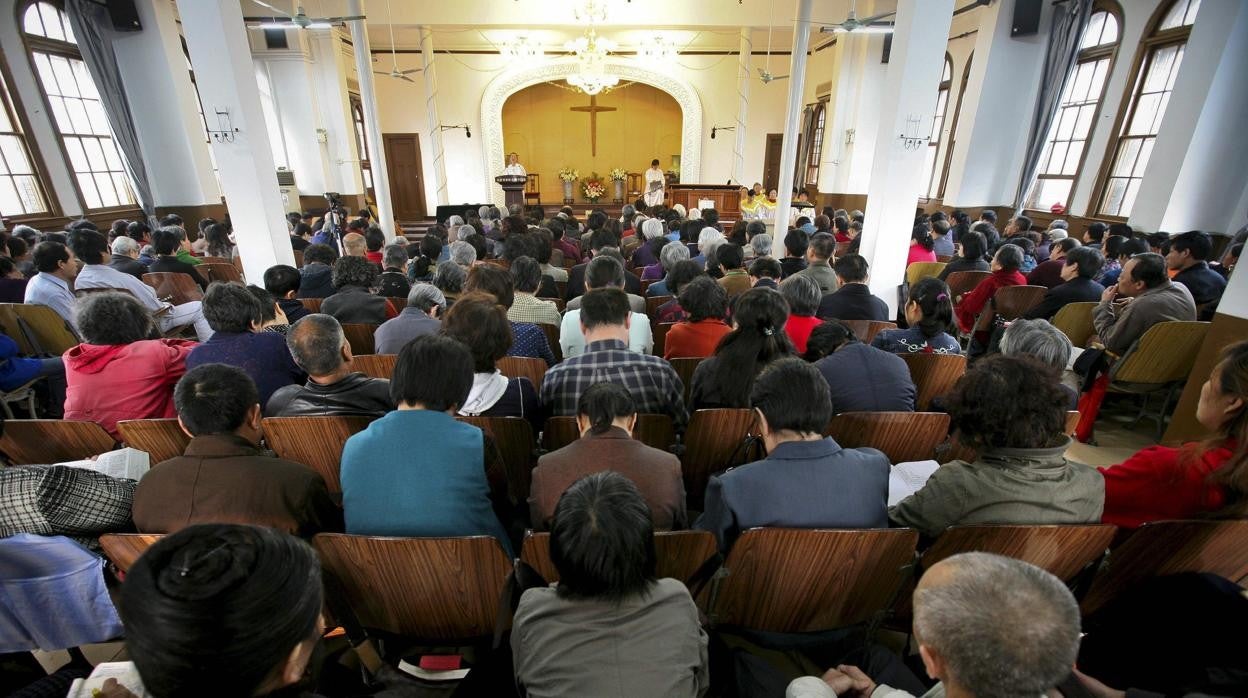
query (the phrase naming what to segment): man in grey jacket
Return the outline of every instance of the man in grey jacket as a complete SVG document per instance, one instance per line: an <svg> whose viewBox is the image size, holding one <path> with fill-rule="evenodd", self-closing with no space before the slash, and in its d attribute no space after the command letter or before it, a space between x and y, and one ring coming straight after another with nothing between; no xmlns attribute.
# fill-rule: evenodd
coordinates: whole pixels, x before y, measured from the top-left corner
<svg viewBox="0 0 1248 698"><path fill-rule="evenodd" d="M1169 280L1165 258L1158 254L1144 253L1132 257L1124 266L1117 285L1105 290L1098 305L1093 311L1093 322L1100 341L1108 351L1121 356L1153 325L1167 321L1192 321L1197 320L1195 302L1187 288Z"/></svg>

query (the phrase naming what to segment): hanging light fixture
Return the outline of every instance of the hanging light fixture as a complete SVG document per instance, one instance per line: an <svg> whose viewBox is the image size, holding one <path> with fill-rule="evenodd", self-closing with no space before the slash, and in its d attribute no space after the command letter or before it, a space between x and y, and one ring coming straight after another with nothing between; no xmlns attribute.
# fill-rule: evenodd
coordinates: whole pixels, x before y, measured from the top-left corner
<svg viewBox="0 0 1248 698"><path fill-rule="evenodd" d="M651 41L641 44L638 48L638 57L642 60L656 66L665 66L679 54L675 41L662 36L655 36Z"/></svg>
<svg viewBox="0 0 1248 698"><path fill-rule="evenodd" d="M520 35L502 45L501 50L503 56L513 61L532 62L542 58L544 54L542 47L536 40L528 36Z"/></svg>
<svg viewBox="0 0 1248 698"><path fill-rule="evenodd" d="M613 41L597 36L592 25L585 35L565 43L565 50L575 54L579 64L578 71L566 78L568 84L589 95L596 95L619 84L619 77L606 73L605 62L610 53L616 46Z"/></svg>

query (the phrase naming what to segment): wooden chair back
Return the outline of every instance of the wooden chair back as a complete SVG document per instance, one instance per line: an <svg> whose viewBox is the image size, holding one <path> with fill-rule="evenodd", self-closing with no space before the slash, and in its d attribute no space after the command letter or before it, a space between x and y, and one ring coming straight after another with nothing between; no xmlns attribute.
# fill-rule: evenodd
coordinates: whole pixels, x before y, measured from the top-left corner
<svg viewBox="0 0 1248 698"><path fill-rule="evenodd" d="M81 460L113 450L116 446L114 439L99 425L93 422L51 419L6 420L3 435L0 439L0 451L7 455L13 465L48 464Z"/></svg>
<svg viewBox="0 0 1248 698"><path fill-rule="evenodd" d="M342 453L346 442L349 437L365 429L372 420L368 417L358 416L302 416L298 417L268 417L261 422L267 445L281 458L306 465L322 476L331 494L341 494L340 472Z"/></svg>
<svg viewBox="0 0 1248 698"><path fill-rule="evenodd" d="M536 465L536 440L531 423L526 418L512 417L458 416L456 420L479 427L493 439L502 459L510 493L519 502L526 502L530 489L532 468Z"/></svg>
<svg viewBox="0 0 1248 698"><path fill-rule="evenodd" d="M163 537L163 534L130 534L112 533L99 536L99 542L105 556L121 573L126 573L146 550Z"/></svg>
<svg viewBox="0 0 1248 698"><path fill-rule="evenodd" d="M524 199L526 203L532 202L533 204L540 205L541 195L540 174L536 173L527 174L526 184L524 192Z"/></svg>
<svg viewBox="0 0 1248 698"><path fill-rule="evenodd" d="M323 300L322 298L302 298L298 301L311 313L320 313L320 311Z"/></svg>
<svg viewBox="0 0 1248 698"><path fill-rule="evenodd" d="M704 563L717 552L716 540L708 531L679 531L655 532L654 537L656 560L656 577L661 578L673 578L687 584L691 578ZM532 566L549 583L559 582L560 576L551 559L550 552L550 533L529 531L523 542L520 559Z"/></svg>
<svg viewBox="0 0 1248 698"><path fill-rule="evenodd" d="M1051 321L1054 326L1068 337L1074 347L1085 347L1088 341L1095 333L1095 329L1092 319L1092 312L1098 303L1092 302L1068 303L1060 309Z"/></svg>
<svg viewBox="0 0 1248 698"><path fill-rule="evenodd" d="M527 377L536 389L540 390L547 368L545 360L529 357L505 356L496 365L503 375L509 378Z"/></svg>
<svg viewBox="0 0 1248 698"><path fill-rule="evenodd" d="M149 272L142 275L142 280L154 289L159 299L167 301L175 305L196 301L203 301L203 291L195 280L188 274L177 272Z"/></svg>
<svg viewBox="0 0 1248 698"><path fill-rule="evenodd" d="M665 343L666 335L676 323L656 323L652 321L652 333L653 343L652 354L656 356L663 356L665 349Z"/></svg>
<svg viewBox="0 0 1248 698"><path fill-rule="evenodd" d="M696 510L701 510L705 490L710 476L732 466L732 457L744 440L757 427L754 412L746 407L717 409L697 410L693 412L684 437L685 450L681 457L681 464L689 506Z"/></svg>
<svg viewBox="0 0 1248 698"><path fill-rule="evenodd" d="M879 331L897 329L898 325L894 322L862 320L837 320L841 323L853 331L855 336L863 343L870 344Z"/></svg>
<svg viewBox="0 0 1248 698"><path fill-rule="evenodd" d="M948 275L946 281L950 289L951 296L955 303L958 298L974 289L980 283L991 276L991 272L985 271L956 271Z"/></svg>
<svg viewBox="0 0 1248 698"><path fill-rule="evenodd" d="M995 315L1000 316L1007 321L1017 319L1040 303L1048 289L1043 286L1022 285L999 288L992 298L992 306Z"/></svg>
<svg viewBox="0 0 1248 698"><path fill-rule="evenodd" d="M1084 615L1091 614L1123 591L1146 578L1188 572L1211 573L1236 582L1248 575L1248 519L1232 520L1191 520L1155 522L1143 525L1110 553L1107 564L1095 578L1081 605Z"/></svg>
<svg viewBox="0 0 1248 698"><path fill-rule="evenodd" d="M293 251L295 262L295 267L300 270L304 265L303 251L299 250L295 250Z"/></svg>
<svg viewBox="0 0 1248 698"><path fill-rule="evenodd" d="M203 263L197 266L197 270L206 270L209 275L209 282L221 282L226 283L233 282L244 283L244 279L236 267L232 263L228 262L211 262Z"/></svg>
<svg viewBox="0 0 1248 698"><path fill-rule="evenodd" d="M882 451L892 464L933 459L937 445L947 438L950 419L949 414L933 412L848 412L834 416L825 432L844 448L870 447Z"/></svg>
<svg viewBox="0 0 1248 698"><path fill-rule="evenodd" d="M536 323L537 327L541 328L546 337L549 346L554 356L556 364L563 360L562 349L560 342L560 326L547 323Z"/></svg>
<svg viewBox="0 0 1248 698"><path fill-rule="evenodd" d="M1110 374L1111 382L1161 385L1186 380L1192 370L1198 353L1210 326L1210 322L1188 321L1168 321L1155 324L1111 367Z"/></svg>
<svg viewBox="0 0 1248 698"><path fill-rule="evenodd" d="M673 300L675 296L669 295L646 296L646 315L652 319L656 317L657 310L663 305Z"/></svg>
<svg viewBox="0 0 1248 698"><path fill-rule="evenodd" d="M374 333L379 325L366 323L342 323L343 333L349 344L353 355L369 355L375 353L375 342Z"/></svg>
<svg viewBox="0 0 1248 698"><path fill-rule="evenodd" d="M337 600L351 608L362 626L438 645L485 638L493 633L501 595L512 565L496 539L486 536L451 538L394 538L325 533L316 535L312 541L328 573L332 575L343 598Z"/></svg>
<svg viewBox="0 0 1248 698"><path fill-rule="evenodd" d="M683 397L687 407L690 403L693 375L697 368L705 358L673 358L669 362L681 380L683 388Z"/></svg>
<svg viewBox="0 0 1248 698"><path fill-rule="evenodd" d="M937 262L948 263L953 259L952 255L937 255Z"/></svg>
<svg viewBox="0 0 1248 698"><path fill-rule="evenodd" d="M675 441L674 428L670 416L662 414L638 414L632 437L650 446L662 450L668 450ZM542 429L542 448L547 451L554 451L567 445L580 438L575 416L557 416L548 418Z"/></svg>
<svg viewBox="0 0 1248 698"><path fill-rule="evenodd" d="M398 355L390 354L366 354L364 355L353 355L353 362L352 367L357 371L361 372L370 377L375 378L390 379L394 371Z"/></svg>
<svg viewBox="0 0 1248 698"><path fill-rule="evenodd" d="M916 399L915 410L920 411L927 411L930 407L933 399L947 394L965 373L967 366L966 356L958 354L944 354L908 353L899 355L907 365L916 388Z"/></svg>
<svg viewBox="0 0 1248 698"><path fill-rule="evenodd" d="M0 304L0 313L6 334L18 344L19 350L23 355L32 356L48 355L59 356L81 342L75 330L54 310L48 306L29 304Z"/></svg>
<svg viewBox="0 0 1248 698"><path fill-rule="evenodd" d="M176 418L153 419L125 420L117 423L117 427L125 444L130 447L147 452L152 466L183 454L191 437L182 429Z"/></svg>
<svg viewBox="0 0 1248 698"><path fill-rule="evenodd" d="M887 610L909 572L918 539L917 531L904 529L828 530L810 529L758 528L747 530L733 545L724 564L727 574L718 577L702 606L713 625L783 633L813 632L846 627L866 622Z"/></svg>
<svg viewBox="0 0 1248 698"><path fill-rule="evenodd" d="M220 263L223 264L230 264L230 260L224 257L216 256L210 256L206 255L198 258L201 264L196 267L206 264Z"/></svg>
<svg viewBox="0 0 1248 698"><path fill-rule="evenodd" d="M945 269L946 262L936 261L938 262L915 262L908 265L905 277L908 286L913 286L920 280L924 278L937 277Z"/></svg>

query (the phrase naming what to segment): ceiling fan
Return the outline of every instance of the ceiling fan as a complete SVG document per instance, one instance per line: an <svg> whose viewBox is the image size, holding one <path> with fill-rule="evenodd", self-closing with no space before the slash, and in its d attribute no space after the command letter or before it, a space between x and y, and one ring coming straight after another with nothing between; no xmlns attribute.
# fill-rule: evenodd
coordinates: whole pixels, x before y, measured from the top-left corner
<svg viewBox="0 0 1248 698"><path fill-rule="evenodd" d="M772 44L772 35L773 25L769 23L768 34L768 45L766 63L765 67L758 68L759 76L764 85L768 84L772 81L786 79L790 75L773 75L770 71L770 63ZM774 18L774 0L769 5L769 15Z"/></svg>
<svg viewBox="0 0 1248 698"><path fill-rule="evenodd" d="M287 19L275 21L265 21L252 25L252 28L261 29L327 29L338 23L357 20L364 20L365 16L309 17L301 4L296 7L296 13L292 15L261 0L251 0L255 3L277 13Z"/></svg>
<svg viewBox="0 0 1248 698"><path fill-rule="evenodd" d="M851 0L851 6L845 20L839 23L820 27L820 33L847 33L851 32L864 33L893 33L895 23L878 21L896 14L895 10L859 19L856 15L856 0Z"/></svg>
<svg viewBox="0 0 1248 698"><path fill-rule="evenodd" d="M416 68L405 70L400 70L397 64L397 53L394 36L393 21L390 12L390 2L387 0L387 24L389 28L389 32L392 58L392 69L389 71L384 71L374 70L373 72L378 75L387 76L412 83L416 82L409 77L410 74L421 72L424 68Z"/></svg>

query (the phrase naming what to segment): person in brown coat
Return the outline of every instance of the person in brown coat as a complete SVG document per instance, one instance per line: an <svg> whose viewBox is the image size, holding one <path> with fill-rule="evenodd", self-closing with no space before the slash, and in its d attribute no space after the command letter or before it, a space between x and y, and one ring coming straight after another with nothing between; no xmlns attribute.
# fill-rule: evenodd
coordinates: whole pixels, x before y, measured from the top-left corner
<svg viewBox="0 0 1248 698"><path fill-rule="evenodd" d="M586 475L607 470L618 472L636 484L651 510L654 527L659 530L681 529L687 526L685 495L679 460L675 455L649 446L630 437L636 418L635 403L627 390L617 384L605 382L592 385L579 397L576 420L582 438L562 448L541 457L532 473L529 501L532 525L539 530L548 529L560 496L575 482Z"/></svg>
<svg viewBox="0 0 1248 698"><path fill-rule="evenodd" d="M145 533L168 533L198 523L233 523L269 526L307 538L319 532L343 531L343 512L330 496L323 478L305 465L265 455L259 447L261 414L257 390L251 379L240 369L222 364L205 364L189 371L176 385L174 399L180 425L192 438L184 454L154 466L140 481L133 502L133 519L138 530Z"/></svg>

